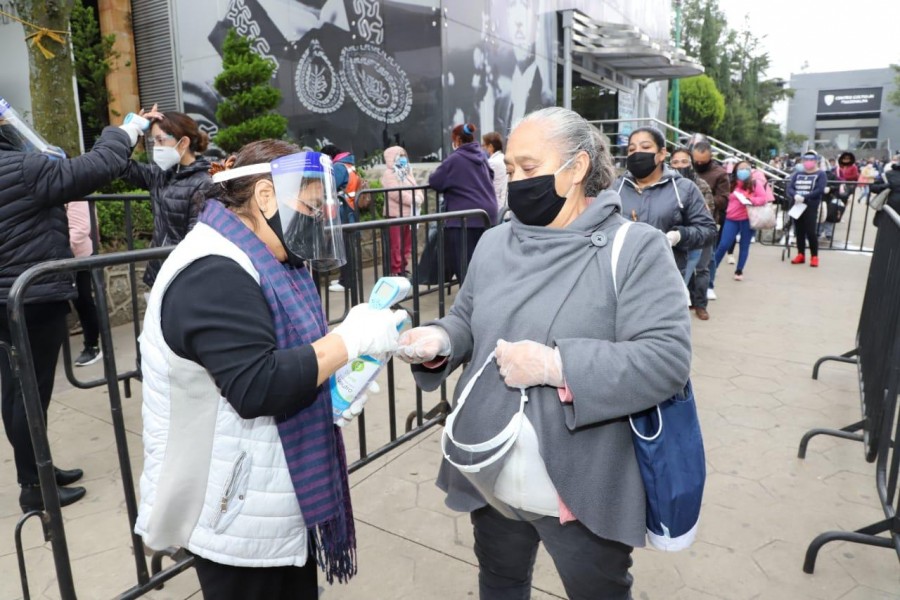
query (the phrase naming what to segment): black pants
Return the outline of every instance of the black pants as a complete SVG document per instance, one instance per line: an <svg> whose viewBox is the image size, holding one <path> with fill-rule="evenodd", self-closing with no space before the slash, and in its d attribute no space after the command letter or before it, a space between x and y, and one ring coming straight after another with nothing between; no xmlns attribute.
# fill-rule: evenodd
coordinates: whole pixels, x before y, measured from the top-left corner
<svg viewBox="0 0 900 600"><path fill-rule="evenodd" d="M205 559L195 555L195 567L203 595L204 600L313 600L318 598L317 567L314 556L311 552L305 565L301 567L286 567L252 568L228 566Z"/></svg>
<svg viewBox="0 0 900 600"><path fill-rule="evenodd" d="M39 304L25 305L25 319L45 423L47 418L47 409L51 400L58 357L67 333L66 318L69 309L67 301ZM3 355L0 359L0 387L2 391L2 418L6 434L12 444L19 485L35 485L39 483L33 447L30 436L19 379L14 379L10 368L9 357ZM7 313L7 307L4 303L0 308L0 341L11 343L11 334Z"/></svg>
<svg viewBox="0 0 900 600"><path fill-rule="evenodd" d="M475 551L479 566L479 591L481 600L528 600L531 596L531 580L538 544L542 542L553 560L565 588L567 597L572 600L631 600L632 577L630 573L632 547L596 536L578 521L560 525L558 517L546 517L533 521L521 521L509 519L490 506L471 513L475 539Z"/></svg>
<svg viewBox="0 0 900 600"><path fill-rule="evenodd" d="M76 281L78 296L74 301L74 305L82 327L85 346L96 347L99 345L99 328L97 310L93 297L91 275L89 271L81 271L76 273Z"/></svg>
<svg viewBox="0 0 900 600"><path fill-rule="evenodd" d="M463 283L467 269L477 244L485 230L481 228L470 228L466 229L460 228L446 228L444 234L446 262L446 277L448 281L453 275L457 276L460 286ZM465 252L462 244L465 238Z"/></svg>
<svg viewBox="0 0 900 600"><path fill-rule="evenodd" d="M807 207L799 219L794 219L794 224L798 254L805 254L807 240L809 243L809 247L811 256L817 256L818 252L818 242L817 229L818 223L819 201L807 202Z"/></svg>

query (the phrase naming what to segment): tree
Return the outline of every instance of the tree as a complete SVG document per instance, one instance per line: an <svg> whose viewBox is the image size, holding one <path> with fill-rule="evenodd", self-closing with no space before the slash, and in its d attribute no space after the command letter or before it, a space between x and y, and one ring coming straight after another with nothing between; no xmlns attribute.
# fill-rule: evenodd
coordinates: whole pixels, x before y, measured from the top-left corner
<svg viewBox="0 0 900 600"><path fill-rule="evenodd" d="M216 144L227 152L234 152L247 143L261 139L283 138L287 130L287 119L273 111L281 100L281 92L270 84L276 66L272 61L261 57L252 51L250 38L241 36L232 28L223 41L223 70L214 80L214 88L224 99L217 108L216 117L221 127L215 138Z"/></svg>
<svg viewBox="0 0 900 600"><path fill-rule="evenodd" d="M682 127L690 131L710 134L719 126L725 115L726 110L724 97L717 88L712 78L705 74L681 80L680 102Z"/></svg>
<svg viewBox="0 0 900 600"><path fill-rule="evenodd" d="M775 124L764 122L776 102L790 94L783 80L763 78L769 66L769 56L761 50L759 41L752 33L746 23L740 32L729 28L724 14L719 10L717 0L684 0L684 15L683 46L690 56L698 56L708 75L724 98L725 110L723 119L709 133L725 142L751 154L766 155L781 143L780 132ZM685 99L681 101L682 114L686 111Z"/></svg>
<svg viewBox="0 0 900 600"><path fill-rule="evenodd" d="M95 138L104 127L109 124L109 104L113 99L106 86L106 77L112 67L112 61L118 57L118 53L113 49L115 34L102 35L92 7L83 6L82 0L75 0L71 16L72 43L74 54L75 74L79 89L80 110L82 119L82 127L86 137ZM90 146L94 139L85 139L86 146Z"/></svg>
<svg viewBox="0 0 900 600"><path fill-rule="evenodd" d="M888 101L894 105L900 107L900 65L892 64L891 67L894 71L894 89L888 93Z"/></svg>
<svg viewBox="0 0 900 600"><path fill-rule="evenodd" d="M784 137L784 150L787 152L800 152L808 138L805 134L792 131L789 131Z"/></svg>
<svg viewBox="0 0 900 600"><path fill-rule="evenodd" d="M73 74L73 63L67 39L73 0L14 0L19 18L28 23L25 27L26 35L30 36L28 49L32 113L34 126L50 143L61 147L71 156L80 154L79 132L74 92L72 84Z"/></svg>

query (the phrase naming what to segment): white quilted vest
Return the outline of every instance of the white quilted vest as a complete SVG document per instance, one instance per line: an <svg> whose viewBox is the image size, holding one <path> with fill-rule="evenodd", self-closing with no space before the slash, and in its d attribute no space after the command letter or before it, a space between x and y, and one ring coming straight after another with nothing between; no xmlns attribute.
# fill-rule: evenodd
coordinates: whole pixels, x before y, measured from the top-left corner
<svg viewBox="0 0 900 600"><path fill-rule="evenodd" d="M246 253L208 226L199 222L164 262L152 289L139 342L142 356L144 469L140 479L140 505L135 530L153 550L179 545L200 556L222 564L245 567L303 566L307 559L307 531L292 484L275 421L270 417L242 419L220 393L208 372L201 365L177 356L167 345L162 334L160 316L162 297L174 277L194 260L215 254L233 259L259 282L259 276ZM229 302L228 298L195 298L196 302Z"/></svg>

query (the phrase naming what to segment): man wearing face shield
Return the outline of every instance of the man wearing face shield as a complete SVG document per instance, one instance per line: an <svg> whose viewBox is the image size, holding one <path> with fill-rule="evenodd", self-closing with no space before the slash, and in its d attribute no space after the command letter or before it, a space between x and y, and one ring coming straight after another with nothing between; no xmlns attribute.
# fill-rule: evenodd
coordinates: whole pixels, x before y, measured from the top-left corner
<svg viewBox="0 0 900 600"><path fill-rule="evenodd" d="M73 257L70 248L65 203L81 198L119 177L122 173L145 120L129 116L121 127L106 127L92 150L78 157L67 159L62 151L50 145L22 119L4 99L0 99L0 252L0 341L11 343L11 335L6 304L10 289L15 279L31 266L45 261ZM52 392L58 355L67 332L68 301L77 297L74 281L70 274L59 274L42 279L28 289L25 299L25 318L45 420ZM18 382L13 376L7 359L0 361L0 384L2 388L2 415L6 434L13 447L18 480L22 488L19 501L23 512L44 508L34 455ZM85 495L83 487L59 487L59 498L63 506L73 503ZM73 483L82 477L81 469L68 471L56 470L56 484L63 486Z"/></svg>
<svg viewBox="0 0 900 600"><path fill-rule="evenodd" d="M144 470L141 477L141 502L135 530L151 549L181 546L193 553L204 598L317 598L317 563L329 580L347 581L355 572L355 540L342 436L333 419L329 377L358 355L389 353L397 348L398 322L406 318L404 311L376 310L363 303L351 309L342 324L330 333L310 269L329 270L343 265L343 245L331 160L277 139L250 143L215 169L212 186L196 225L163 264L149 298L141 339L143 380Z"/></svg>

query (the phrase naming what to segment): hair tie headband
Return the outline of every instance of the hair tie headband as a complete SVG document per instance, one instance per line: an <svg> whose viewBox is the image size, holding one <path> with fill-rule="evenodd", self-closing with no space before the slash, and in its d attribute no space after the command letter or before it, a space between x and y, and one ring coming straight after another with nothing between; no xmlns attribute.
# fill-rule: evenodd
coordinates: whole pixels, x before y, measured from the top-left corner
<svg viewBox="0 0 900 600"><path fill-rule="evenodd" d="M472 129L468 123L465 123L463 127L463 132L468 135L472 135L473 133Z"/></svg>
<svg viewBox="0 0 900 600"><path fill-rule="evenodd" d="M208 172L210 176L214 176L218 173L232 169L236 160L236 156L232 155L221 161L215 162L217 161L212 162Z"/></svg>

